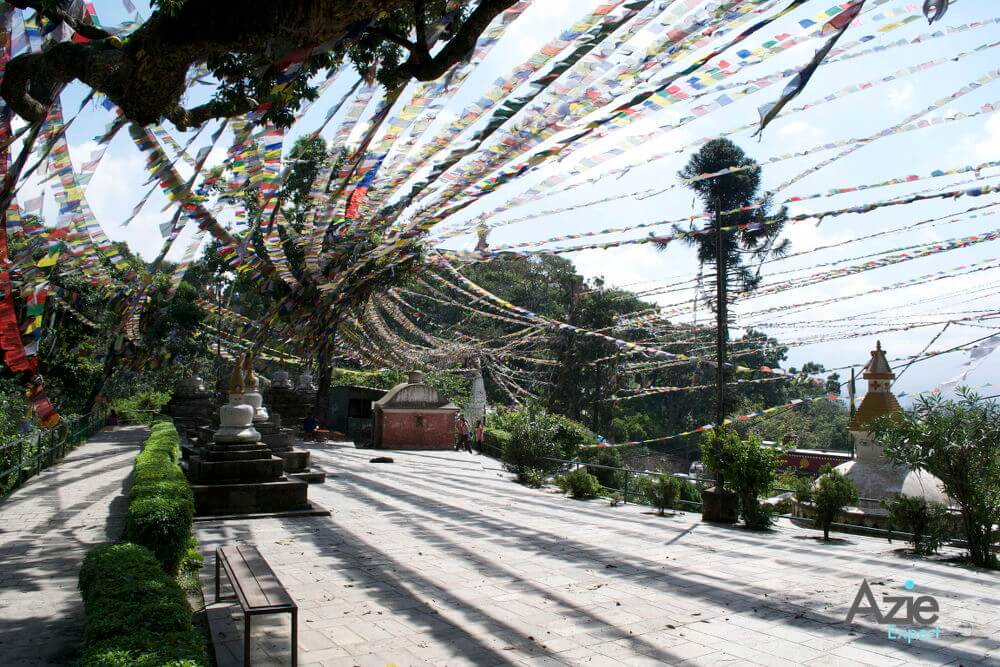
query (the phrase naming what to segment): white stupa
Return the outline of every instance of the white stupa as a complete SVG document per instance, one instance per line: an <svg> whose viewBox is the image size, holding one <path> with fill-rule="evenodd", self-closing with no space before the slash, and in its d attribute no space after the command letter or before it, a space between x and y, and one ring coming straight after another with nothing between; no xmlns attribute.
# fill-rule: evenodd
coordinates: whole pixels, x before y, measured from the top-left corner
<svg viewBox="0 0 1000 667"><path fill-rule="evenodd" d="M906 466L893 464L884 455L883 447L871 437L866 428L873 420L883 415L901 411L901 406L889 389L895 376L878 341L870 360L863 370L863 377L868 383L868 389L849 426L850 433L855 443L855 459L840 465L836 468L856 484L860 499L858 506L865 514L885 514L886 510L877 501L899 494L916 497L922 497L948 505L950 502L939 479L924 470L913 471Z"/></svg>

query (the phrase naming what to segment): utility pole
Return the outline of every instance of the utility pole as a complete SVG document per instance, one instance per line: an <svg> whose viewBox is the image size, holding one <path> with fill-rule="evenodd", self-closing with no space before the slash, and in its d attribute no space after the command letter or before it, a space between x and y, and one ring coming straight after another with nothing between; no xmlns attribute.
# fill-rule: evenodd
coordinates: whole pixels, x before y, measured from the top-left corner
<svg viewBox="0 0 1000 667"><path fill-rule="evenodd" d="M716 388L716 426L721 427L726 417L725 402L725 376L727 325L727 279L726 254L723 246L724 234L722 229L721 198L717 198L715 220L716 228L716 290L717 306L716 355L717 359Z"/></svg>

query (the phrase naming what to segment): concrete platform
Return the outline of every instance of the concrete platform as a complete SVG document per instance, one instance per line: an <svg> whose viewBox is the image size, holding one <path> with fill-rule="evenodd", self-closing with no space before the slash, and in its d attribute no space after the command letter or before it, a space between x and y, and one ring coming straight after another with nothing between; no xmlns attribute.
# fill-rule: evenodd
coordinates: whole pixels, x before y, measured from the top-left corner
<svg viewBox="0 0 1000 667"><path fill-rule="evenodd" d="M369 464L372 452L337 443L309 443L314 462L336 472L323 485L310 487L310 498L331 510L331 516L199 523L196 531L206 558L202 584L211 603L215 546L242 541L255 543L300 607L299 664L335 667L359 665L811 665L997 665L1000 648L1000 573L980 571L939 560L915 559L901 552L903 544L845 534L826 544L818 532L783 523L767 534L702 523L695 513L661 518L648 508L632 505L611 508L606 501L574 501L550 489L534 490L517 485L498 463L485 457L455 452L393 452L394 465ZM877 594L907 594L904 582L915 581L914 593L933 595L940 605L940 638L907 643L888 639L886 629L865 617L850 625L844 619L863 579L868 579ZM210 603L209 612L220 667L242 664L241 616L237 606ZM288 620L254 620L253 664L287 664Z"/></svg>

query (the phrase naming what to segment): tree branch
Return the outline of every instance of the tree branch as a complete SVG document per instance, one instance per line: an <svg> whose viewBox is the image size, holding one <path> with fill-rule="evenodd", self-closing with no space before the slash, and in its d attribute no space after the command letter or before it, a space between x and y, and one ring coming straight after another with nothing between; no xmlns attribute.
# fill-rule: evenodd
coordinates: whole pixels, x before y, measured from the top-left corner
<svg viewBox="0 0 1000 667"><path fill-rule="evenodd" d="M392 42L406 49L412 53L417 46L401 36L389 30L375 26L371 26L365 31L370 34L380 38L386 41Z"/></svg>
<svg viewBox="0 0 1000 667"><path fill-rule="evenodd" d="M416 43L426 49L427 47L426 24L425 5L424 0L414 0L415 31L416 37Z"/></svg>
<svg viewBox="0 0 1000 667"><path fill-rule="evenodd" d="M63 22L70 26L77 33L90 40L103 40L113 35L102 28L84 22L66 12L62 7L49 5L35 0L9 0L9 4L20 9L32 9L49 20L55 23Z"/></svg>
<svg viewBox="0 0 1000 667"><path fill-rule="evenodd" d="M474 47L480 35L497 15L517 2L517 0L483 0L460 28L455 35L435 56L424 59L414 52L408 61L401 66L400 71L403 75L422 81L430 81L438 78L454 65L461 61ZM425 43L422 50L427 53Z"/></svg>

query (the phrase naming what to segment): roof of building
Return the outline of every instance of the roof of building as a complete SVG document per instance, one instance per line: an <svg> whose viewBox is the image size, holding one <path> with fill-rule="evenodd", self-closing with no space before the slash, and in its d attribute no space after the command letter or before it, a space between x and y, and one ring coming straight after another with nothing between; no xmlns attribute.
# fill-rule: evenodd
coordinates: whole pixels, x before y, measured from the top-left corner
<svg viewBox="0 0 1000 667"><path fill-rule="evenodd" d="M901 411L902 409L895 396L889 392L868 392L863 399L849 426L849 430L856 431L863 430L868 423L885 414Z"/></svg>
<svg viewBox="0 0 1000 667"><path fill-rule="evenodd" d="M893 375L893 372L881 347L880 341L877 341L876 349L871 352L871 358L864 368L863 371L865 377L872 375Z"/></svg>

